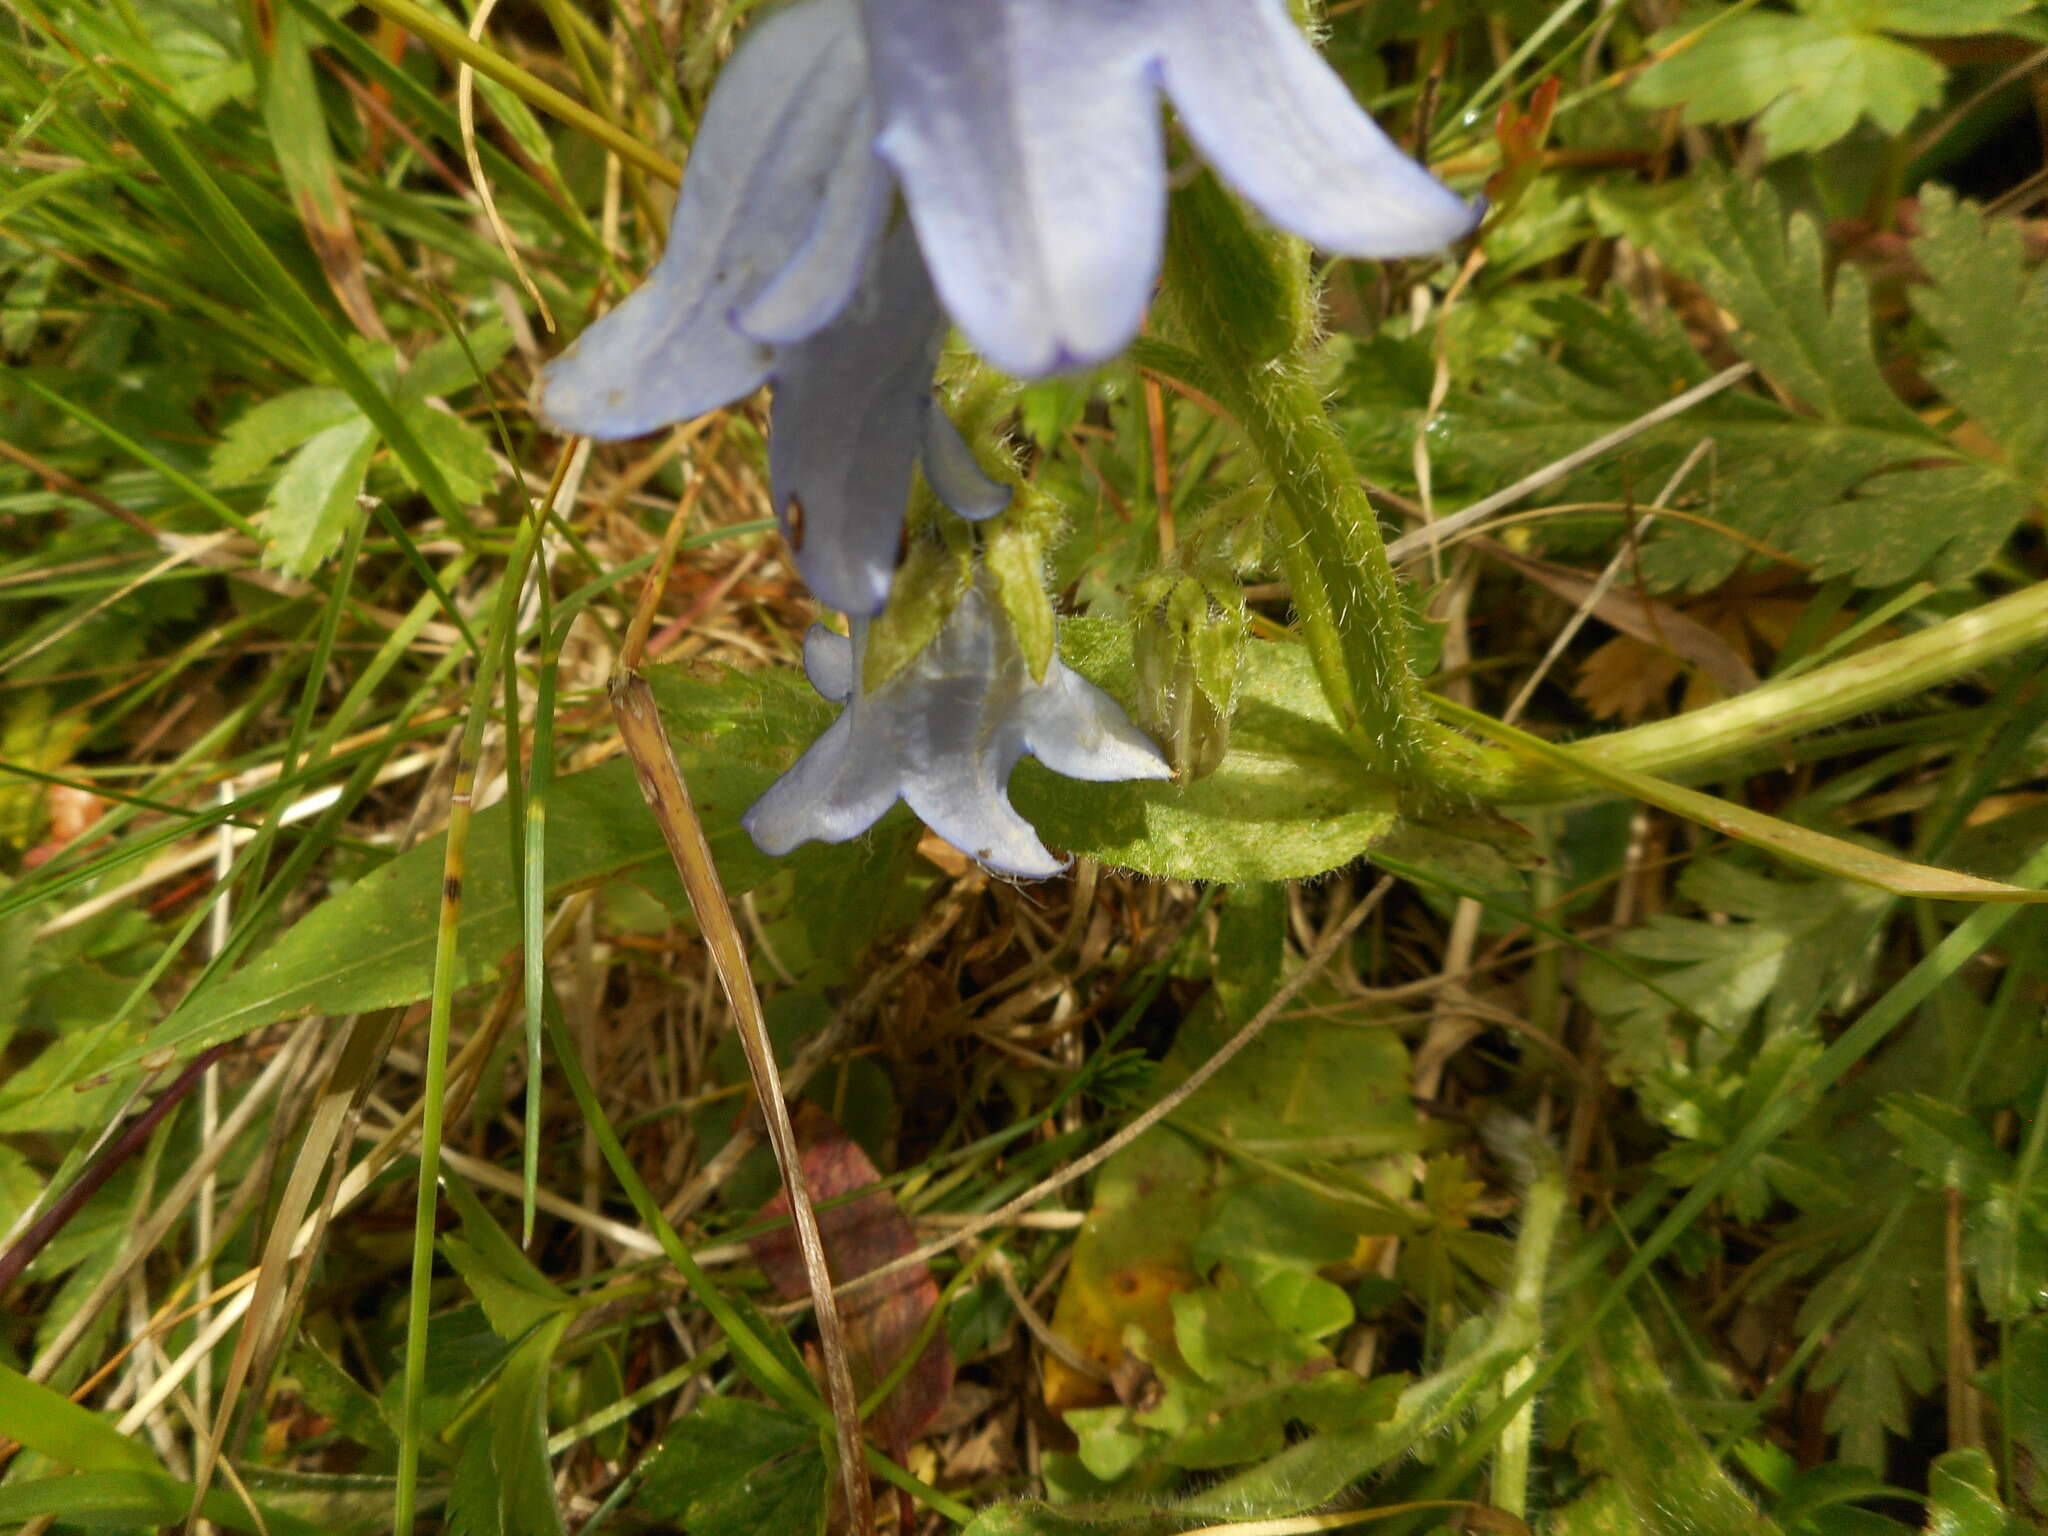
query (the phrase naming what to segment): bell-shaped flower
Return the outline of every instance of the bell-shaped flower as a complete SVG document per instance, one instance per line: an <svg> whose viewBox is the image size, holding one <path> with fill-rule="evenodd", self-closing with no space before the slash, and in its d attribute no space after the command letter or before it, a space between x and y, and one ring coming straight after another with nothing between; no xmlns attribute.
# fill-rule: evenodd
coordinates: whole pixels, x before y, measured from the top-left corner
<svg viewBox="0 0 2048 1536"><path fill-rule="evenodd" d="M987 359L1027 377L1097 363L1118 353L1137 331L1160 265L1168 196L1159 96L1170 98L1188 135L1218 173L1276 224L1333 253L1383 259L1431 252L1470 232L1478 215L1382 134L1296 26L1281 0L862 0L880 154L894 170L940 296L954 320Z"/></svg>
<svg viewBox="0 0 2048 1536"><path fill-rule="evenodd" d="M1004 510L1010 491L986 476L950 419L931 397L931 381L946 325L909 228L901 225L885 239L871 274L842 315L814 336L778 350L770 439L771 492L787 542L808 585L827 605L857 615L876 615L884 606L897 560L914 464L921 462L927 481L942 501L963 516L978 520Z"/></svg>
<svg viewBox="0 0 2048 1536"><path fill-rule="evenodd" d="M772 379L771 474L773 501L800 571L823 602L851 613L876 614L886 601L915 465L921 458L935 493L964 517L986 517L1006 506L1009 492L986 477L931 394L932 374L947 324L906 224L875 243L886 202L886 174L867 146L864 58L852 0L809 0L761 21L721 77L706 113L665 254L648 282L597 323L544 376L541 410L562 429L604 438L629 437L728 403Z"/></svg>
<svg viewBox="0 0 2048 1536"><path fill-rule="evenodd" d="M722 407L760 387L773 373L777 346L813 335L844 309L859 285L889 208L889 176L872 151L874 131L857 0L805 0L770 13L750 28L716 83L696 136L665 252L650 277L545 371L543 413L563 430L604 438L631 437Z"/></svg>
<svg viewBox="0 0 2048 1536"><path fill-rule="evenodd" d="M1008 802L1007 783L1018 760L1031 754L1056 773L1087 781L1170 778L1172 770L1111 697L1053 658L1043 682L1034 680L1012 628L996 602L977 585L962 597L930 647L871 693L859 688L867 625L856 618L851 639L814 626L805 639L804 661L810 680L823 696L845 704L844 712L746 814L743 823L761 850L776 857L807 841L845 842L868 830L900 797L936 834L995 872L1021 878L1047 878L1065 867Z"/></svg>

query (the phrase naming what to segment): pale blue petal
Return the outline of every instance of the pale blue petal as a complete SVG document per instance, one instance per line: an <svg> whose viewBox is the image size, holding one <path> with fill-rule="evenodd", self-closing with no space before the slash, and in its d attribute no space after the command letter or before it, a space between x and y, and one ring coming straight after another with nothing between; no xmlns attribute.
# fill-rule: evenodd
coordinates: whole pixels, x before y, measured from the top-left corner
<svg viewBox="0 0 2048 1536"><path fill-rule="evenodd" d="M1046 878L1064 868L1007 800L1007 782L1023 750L1023 733L1014 720L1017 705L1032 691L1016 642L997 606L976 589L965 593L934 643L914 665L921 684L919 708L905 720L901 747L907 764L903 798L935 833L988 868L1021 878Z"/></svg>
<svg viewBox="0 0 2048 1536"><path fill-rule="evenodd" d="M741 823L762 852L776 858L811 840L839 844L862 834L900 797L895 765L875 740L860 735L855 709L848 709L744 815Z"/></svg>
<svg viewBox="0 0 2048 1536"><path fill-rule="evenodd" d="M1168 777L1166 763L1111 699L1056 661L1044 683L1034 682L1009 621L978 585L963 595L930 647L872 694L857 691L866 629L857 619L851 642L814 627L806 639L805 662L814 684L829 697L849 690L847 709L813 748L747 813L744 823L764 852L780 855L804 840L844 841L866 830L899 795L939 835L992 870L1019 878L1045 878L1065 867L1008 802L1009 776L1020 758L1030 752L1067 777L1095 780Z"/></svg>
<svg viewBox="0 0 2048 1536"><path fill-rule="evenodd" d="M738 328L748 335L774 344L803 340L830 322L856 291L888 211L893 190L887 169L873 150L872 111L864 99L848 124L840 160L831 171L813 227L796 254L769 285L735 317Z"/></svg>
<svg viewBox="0 0 2048 1536"><path fill-rule="evenodd" d="M557 429L611 439L632 436L721 407L759 387L772 366L772 349L733 327L732 314L752 302L790 262L818 222L820 200L866 102L865 59L855 0L799 0L751 26L712 93L676 206L668 248L646 283L590 329L544 372L540 412Z"/></svg>
<svg viewBox="0 0 2048 1536"><path fill-rule="evenodd" d="M803 664L809 681L822 698L841 705L849 703L854 691L853 648L851 639L815 624L806 632L803 650Z"/></svg>
<svg viewBox="0 0 2048 1536"><path fill-rule="evenodd" d="M799 570L812 590L829 606L857 615L874 615L883 607L896 564L912 475L931 405L930 379L945 325L911 233L906 225L886 236L869 281L834 323L807 340L778 350L769 462L774 502Z"/></svg>
<svg viewBox="0 0 2048 1536"><path fill-rule="evenodd" d="M1010 504L1011 488L993 479L982 468L946 411L934 405L926 417L921 463L927 480L941 501L955 513L970 520L982 520L1000 513Z"/></svg>
<svg viewBox="0 0 2048 1536"><path fill-rule="evenodd" d="M1005 788L987 777L914 782L906 787L904 797L913 812L947 843L994 872L1020 879L1043 879L1059 874L1068 864L1047 849L1028 822L1009 805Z"/></svg>
<svg viewBox="0 0 2048 1536"><path fill-rule="evenodd" d="M883 157L895 168L939 293L955 322L987 359L1016 375L1034 377L1100 362L1118 353L1139 326L1160 262L1166 202L1161 117L1143 7L1092 0L864 0Z"/></svg>
<svg viewBox="0 0 2048 1536"><path fill-rule="evenodd" d="M1431 253L1471 232L1479 216L1383 134L1295 25L1284 0L1146 0L1164 50L1163 80L1184 127L1216 171L1275 223L1334 253L1384 259Z"/></svg>
<svg viewBox="0 0 2048 1536"><path fill-rule="evenodd" d="M1112 697L1054 658L1044 685L1030 692L1019 708L1025 748L1050 770L1065 777L1088 781L1159 780L1172 778L1172 769L1156 745L1128 717Z"/></svg>

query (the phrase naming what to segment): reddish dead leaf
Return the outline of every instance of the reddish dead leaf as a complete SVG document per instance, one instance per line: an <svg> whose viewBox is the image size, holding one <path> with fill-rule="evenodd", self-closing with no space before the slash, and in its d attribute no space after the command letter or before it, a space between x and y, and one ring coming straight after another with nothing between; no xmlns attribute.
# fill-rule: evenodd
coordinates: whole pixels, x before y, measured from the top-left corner
<svg viewBox="0 0 2048 1536"><path fill-rule="evenodd" d="M915 1233L890 1193L881 1189L838 1205L836 1198L878 1184L880 1176L865 1154L824 1111L807 1102L795 1116L795 1129L830 1271L837 1285L860 1277L916 1248ZM939 1300L939 1287L926 1266L919 1263L842 1297L841 1308L855 1384L864 1398L889 1374L915 1341ZM944 1327L939 1328L914 1366L866 1422L870 1433L884 1449L898 1455L935 1419L953 1391L954 1364ZM809 1295L793 1234L786 1224L750 1241L750 1249L779 1295L788 1300ZM780 1194L759 1211L763 1220L787 1216L787 1202Z"/></svg>
<svg viewBox="0 0 2048 1536"><path fill-rule="evenodd" d="M1488 182L1485 189L1488 200L1496 210L1510 210L1518 203L1542 166L1544 152L1562 83L1559 77L1551 76L1542 81L1531 94L1527 113L1520 111L1511 98L1503 100L1497 113L1496 134L1501 156L1501 168Z"/></svg>

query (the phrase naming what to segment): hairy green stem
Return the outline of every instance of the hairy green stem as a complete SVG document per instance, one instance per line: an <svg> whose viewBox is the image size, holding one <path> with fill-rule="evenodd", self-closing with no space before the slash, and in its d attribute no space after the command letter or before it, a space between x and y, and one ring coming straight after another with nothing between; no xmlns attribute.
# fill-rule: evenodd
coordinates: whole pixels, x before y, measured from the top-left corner
<svg viewBox="0 0 2048 1536"><path fill-rule="evenodd" d="M1571 750L1606 767L1670 777L1690 777L1729 761L1897 703L2048 640L2048 584L2040 582L1913 634L1688 714L1579 743ZM1484 752L1474 757L1466 789L1493 803L1530 805L1584 798L1595 791L1586 780L1558 769Z"/></svg>
<svg viewBox="0 0 2048 1536"><path fill-rule="evenodd" d="M1528 1354L1509 1367L1502 1380L1503 1395L1512 1398L1535 1373L1543 1334L1542 1308L1552 1248L1566 1205L1566 1183L1554 1153L1531 1133L1529 1153L1539 1164L1525 1193L1510 1288L1503 1311L1502 1330L1528 1339ZM1531 1396L1505 1426L1496 1445L1491 1482L1491 1503L1517 1517L1527 1514L1527 1488L1532 1456L1535 1404Z"/></svg>
<svg viewBox="0 0 2048 1536"><path fill-rule="evenodd" d="M1331 709L1358 751L1375 768L1410 784L1422 777L1428 746L1420 688L1406 654L1406 613L1373 507L1300 359L1314 327L1305 250L1251 228L1228 194L1205 176L1176 196L1168 275L1183 329L1221 403L1235 418L1274 493L1271 508L1299 623Z"/></svg>

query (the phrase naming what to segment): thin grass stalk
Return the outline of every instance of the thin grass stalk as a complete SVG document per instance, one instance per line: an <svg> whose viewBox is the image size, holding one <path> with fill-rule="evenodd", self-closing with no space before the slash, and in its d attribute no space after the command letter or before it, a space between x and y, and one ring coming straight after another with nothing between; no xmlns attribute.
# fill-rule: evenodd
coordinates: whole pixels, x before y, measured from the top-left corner
<svg viewBox="0 0 2048 1536"><path fill-rule="evenodd" d="M500 583L491 624L479 654L460 746L446 832L443 889L435 952L425 1068L421 1091L421 1146L403 1373L394 1528L402 1536L412 1532L416 1513L435 1226L438 1209L439 1160L464 874L476 773L502 653L498 646L516 623L525 575L573 455L565 449L558 460L555 476L539 508L521 521L513 554Z"/></svg>

